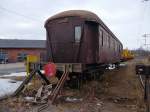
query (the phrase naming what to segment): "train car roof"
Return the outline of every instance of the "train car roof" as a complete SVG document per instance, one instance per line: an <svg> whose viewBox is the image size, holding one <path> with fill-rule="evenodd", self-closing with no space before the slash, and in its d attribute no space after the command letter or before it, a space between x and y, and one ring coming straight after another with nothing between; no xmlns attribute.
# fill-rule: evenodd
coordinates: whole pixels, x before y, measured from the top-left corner
<svg viewBox="0 0 150 112"><path fill-rule="evenodd" d="M70 11L65 11L57 14L49 18L48 19L45 24L46 26L47 22L48 22L55 19L59 18L68 17L76 17L74 16L79 17L80 17L90 21L91 19L91 21L95 21L95 22L99 23L100 21L99 17L95 14L89 11L81 10L68 10Z"/></svg>
<svg viewBox="0 0 150 112"><path fill-rule="evenodd" d="M104 23L97 15L92 12L83 10L68 10L70 11L65 11L57 14L53 16L52 16L46 20L45 25L45 27L48 23L48 22L59 18L70 17L79 17L83 18L87 21L90 21L95 22L99 24L107 31L116 39L121 43L119 40L111 31Z"/></svg>

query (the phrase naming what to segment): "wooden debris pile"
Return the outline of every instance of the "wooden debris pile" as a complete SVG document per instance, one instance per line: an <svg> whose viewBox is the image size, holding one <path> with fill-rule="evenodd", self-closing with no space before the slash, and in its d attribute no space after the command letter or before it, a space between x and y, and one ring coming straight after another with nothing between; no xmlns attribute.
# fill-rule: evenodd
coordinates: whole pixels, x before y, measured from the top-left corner
<svg viewBox="0 0 150 112"><path fill-rule="evenodd" d="M36 95L31 98L29 97L25 97L25 99L28 103L29 102L36 104L43 104L48 102L48 98L49 96L52 92L52 84L48 84L50 85L43 85L38 89L36 94L34 94Z"/></svg>

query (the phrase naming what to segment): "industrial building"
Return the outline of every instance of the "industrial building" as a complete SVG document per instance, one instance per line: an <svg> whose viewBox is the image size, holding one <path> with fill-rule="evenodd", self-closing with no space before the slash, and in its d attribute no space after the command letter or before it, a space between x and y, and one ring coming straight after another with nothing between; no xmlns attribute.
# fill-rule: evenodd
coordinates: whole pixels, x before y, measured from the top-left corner
<svg viewBox="0 0 150 112"><path fill-rule="evenodd" d="M26 40L10 39L0 39L0 61L1 63L8 62L17 62L24 61L27 55L36 55L41 57L41 59L44 59L45 54L45 50L46 42L45 40Z"/></svg>

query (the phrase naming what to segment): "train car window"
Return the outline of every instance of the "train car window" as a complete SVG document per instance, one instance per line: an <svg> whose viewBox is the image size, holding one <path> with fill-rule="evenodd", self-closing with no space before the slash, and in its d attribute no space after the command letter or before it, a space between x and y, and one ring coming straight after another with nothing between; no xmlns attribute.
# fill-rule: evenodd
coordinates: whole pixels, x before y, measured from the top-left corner
<svg viewBox="0 0 150 112"><path fill-rule="evenodd" d="M117 52L119 52L119 43L117 43Z"/></svg>
<svg viewBox="0 0 150 112"><path fill-rule="evenodd" d="M115 53L117 50L117 44L115 39Z"/></svg>
<svg viewBox="0 0 150 112"><path fill-rule="evenodd" d="M120 44L119 47L120 53L122 49L121 45Z"/></svg>
<svg viewBox="0 0 150 112"><path fill-rule="evenodd" d="M80 42L81 36L81 26L75 26L75 42Z"/></svg>
<svg viewBox="0 0 150 112"><path fill-rule="evenodd" d="M103 33L103 37L102 35L103 39L103 46L108 47L108 37L105 31Z"/></svg>
<svg viewBox="0 0 150 112"><path fill-rule="evenodd" d="M101 45L102 47L103 44L102 40L103 41L102 31L99 29L99 45Z"/></svg>
<svg viewBox="0 0 150 112"><path fill-rule="evenodd" d="M108 36L108 45L110 49L110 43L111 45L110 41L111 43L110 38L110 36Z"/></svg>
<svg viewBox="0 0 150 112"><path fill-rule="evenodd" d="M115 51L117 52L118 50L118 45L117 41L115 41L116 45Z"/></svg>
<svg viewBox="0 0 150 112"><path fill-rule="evenodd" d="M108 40L106 32L105 31L103 38L104 36L103 41L103 45L107 47L108 45Z"/></svg>
<svg viewBox="0 0 150 112"><path fill-rule="evenodd" d="M106 45L108 48L108 42L109 38L108 40L108 35L106 35Z"/></svg>
<svg viewBox="0 0 150 112"><path fill-rule="evenodd" d="M116 47L115 43L115 39L113 45L114 43L114 50L115 52L115 47Z"/></svg>
<svg viewBox="0 0 150 112"><path fill-rule="evenodd" d="M102 31L102 40L101 44L103 47L104 39L104 33Z"/></svg>
<svg viewBox="0 0 150 112"><path fill-rule="evenodd" d="M120 45L118 43L118 50L120 53Z"/></svg>
<svg viewBox="0 0 150 112"><path fill-rule="evenodd" d="M109 47L109 38L108 34L106 35L107 47Z"/></svg>

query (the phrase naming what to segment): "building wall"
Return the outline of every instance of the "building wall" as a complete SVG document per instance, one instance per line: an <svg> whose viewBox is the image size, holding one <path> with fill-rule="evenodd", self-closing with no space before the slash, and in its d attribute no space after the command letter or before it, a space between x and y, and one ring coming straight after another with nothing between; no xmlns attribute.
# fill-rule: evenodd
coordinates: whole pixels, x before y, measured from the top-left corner
<svg viewBox="0 0 150 112"><path fill-rule="evenodd" d="M35 48L36 49L32 48L28 49L30 48L14 48L16 49L12 48L5 48L7 49L3 48L2 47L1 51L8 53L8 61L11 62L17 62L18 60L18 54L21 53L25 53L29 55L36 55L42 58L42 60L45 60L43 58L45 58L45 53L46 53L45 49L40 48L42 49L38 48L39 49Z"/></svg>

